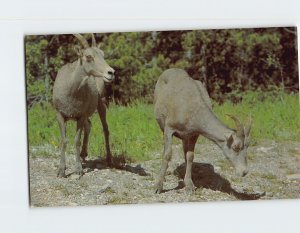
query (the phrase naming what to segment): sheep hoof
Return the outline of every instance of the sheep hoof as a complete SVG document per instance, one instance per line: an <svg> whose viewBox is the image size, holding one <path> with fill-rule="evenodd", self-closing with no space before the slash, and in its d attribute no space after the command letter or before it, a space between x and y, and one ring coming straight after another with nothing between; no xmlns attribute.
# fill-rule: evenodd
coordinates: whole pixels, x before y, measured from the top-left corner
<svg viewBox="0 0 300 233"><path fill-rule="evenodd" d="M185 187L185 192L188 196L189 195L193 194L195 189L193 188L195 187Z"/></svg>
<svg viewBox="0 0 300 233"><path fill-rule="evenodd" d="M81 163L77 163L76 168L74 174L78 175L79 177L79 178L83 175L83 171Z"/></svg>
<svg viewBox="0 0 300 233"><path fill-rule="evenodd" d="M73 175L72 174L72 179L79 180L80 180L80 179L83 175L83 171L75 171Z"/></svg>
<svg viewBox="0 0 300 233"><path fill-rule="evenodd" d="M162 193L163 187L163 183L159 181L159 183L158 181L156 185L155 186L155 193L158 194Z"/></svg>
<svg viewBox="0 0 300 233"><path fill-rule="evenodd" d="M58 171L57 176L59 178L66 178L65 169L61 169L61 167Z"/></svg>
<svg viewBox="0 0 300 233"><path fill-rule="evenodd" d="M195 189L194 185L192 181L191 181L186 182L185 180L184 184L185 182L185 186L184 190L185 188L185 193L189 195L193 194Z"/></svg>
<svg viewBox="0 0 300 233"><path fill-rule="evenodd" d="M78 169L73 173L79 176L79 179L82 175L83 177L83 171L81 168L80 170Z"/></svg>
<svg viewBox="0 0 300 233"><path fill-rule="evenodd" d="M112 167L113 163L112 165L112 160L111 156L107 156L106 161L106 163L108 167Z"/></svg>
<svg viewBox="0 0 300 233"><path fill-rule="evenodd" d="M83 162L84 161L85 162L88 155L89 154L85 151L82 151L80 154L80 156Z"/></svg>

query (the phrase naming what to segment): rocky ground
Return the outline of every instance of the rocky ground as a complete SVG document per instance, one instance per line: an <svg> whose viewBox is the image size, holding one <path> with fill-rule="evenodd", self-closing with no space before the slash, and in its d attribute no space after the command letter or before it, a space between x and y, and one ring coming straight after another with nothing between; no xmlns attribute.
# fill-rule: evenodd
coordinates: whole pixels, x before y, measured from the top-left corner
<svg viewBox="0 0 300 233"><path fill-rule="evenodd" d="M181 145L173 145L173 157L166 176L163 194L154 194L154 187L155 179L160 167L160 153L154 153L152 160L140 163L129 163L127 159L121 156L115 157L113 168L108 168L102 159L89 160L84 166L84 174L80 179L72 173L75 163L74 155L67 155L67 178L56 178L59 161L59 152L50 146L30 147L29 165L30 177L30 194L32 207L49 206L73 206L119 204L167 202L190 202L207 201L283 199L300 198L300 143L294 142L288 142L280 143L272 141L266 141L257 146L249 148L248 155L249 174L242 178L235 176L234 170L218 148L213 143L197 144L195 159L193 166L193 180L197 190L191 195L186 194L183 188L183 181L185 167Z"/></svg>

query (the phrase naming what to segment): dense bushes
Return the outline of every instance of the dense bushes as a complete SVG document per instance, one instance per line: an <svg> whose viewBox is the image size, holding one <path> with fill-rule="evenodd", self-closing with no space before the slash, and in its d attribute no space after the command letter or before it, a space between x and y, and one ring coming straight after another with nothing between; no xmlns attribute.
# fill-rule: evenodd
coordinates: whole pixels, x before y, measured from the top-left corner
<svg viewBox="0 0 300 233"><path fill-rule="evenodd" d="M298 91L298 82L297 49L295 28L265 28L263 29L245 29L186 31L144 32L96 34L97 41L101 41L107 62L116 70L116 81L108 89L108 93L117 103L126 104L138 99L151 102L155 83L162 71L171 67L183 68L194 78L202 80L206 85L210 95L216 102L223 102L227 99L238 103L243 97L243 92L258 90L262 91L279 89L288 92ZM43 36L26 36L25 41L27 97L28 106L38 102L51 100L52 85L58 69L64 64L78 58L72 48L78 41L71 35L45 35ZM90 40L89 35L84 36Z"/></svg>

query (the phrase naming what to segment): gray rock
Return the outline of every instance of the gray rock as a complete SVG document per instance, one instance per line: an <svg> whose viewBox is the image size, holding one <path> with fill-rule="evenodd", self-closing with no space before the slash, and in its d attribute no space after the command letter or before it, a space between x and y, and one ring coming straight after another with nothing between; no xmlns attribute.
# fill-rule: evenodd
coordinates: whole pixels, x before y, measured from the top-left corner
<svg viewBox="0 0 300 233"><path fill-rule="evenodd" d="M184 186L180 185L184 176L185 170L174 172L174 169L184 165L181 145L174 147L179 155L173 156L168 169L170 175L166 176L167 181L164 186L165 192L158 195L154 193L155 178L159 171L161 164L161 159L157 159L155 151L152 159L145 162L127 163L121 170L107 168L94 171L94 167L84 169L85 173L78 181L75 174L65 178L57 179L56 174L57 168L57 157L38 157L37 155L44 147L35 147L35 154L29 156L29 165L31 206L35 207L48 206L74 206L134 203L156 203L161 202L172 203L229 200L243 200L245 196L252 197L259 196L260 199L295 198L300 198L300 167L298 151L299 143L295 142L279 142L268 141L256 147L250 147L251 158L248 162L249 166L249 174L242 178L238 178L218 148L212 143L197 144L194 162L198 165L198 169L193 173L197 190L191 195L185 195ZM74 155L69 154L67 158L68 168L65 175L73 173L75 165ZM265 153L257 149L262 148L272 148ZM290 153L282 153L286 150ZM233 194L233 190L238 193Z"/></svg>

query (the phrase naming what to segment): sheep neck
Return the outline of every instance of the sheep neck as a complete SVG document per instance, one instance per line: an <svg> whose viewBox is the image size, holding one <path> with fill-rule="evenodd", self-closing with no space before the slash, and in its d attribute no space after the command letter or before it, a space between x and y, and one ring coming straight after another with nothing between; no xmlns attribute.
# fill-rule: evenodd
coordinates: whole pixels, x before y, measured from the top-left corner
<svg viewBox="0 0 300 233"><path fill-rule="evenodd" d="M71 78L72 78L71 95L76 95L78 93L79 89L79 87L81 83L84 78L85 77L89 75L85 72L85 71L83 66L80 61L81 60L78 60L72 76Z"/></svg>
<svg viewBox="0 0 300 233"><path fill-rule="evenodd" d="M207 108L205 111L201 111L201 114L196 114L199 116L197 120L197 125L196 127L198 132L215 143L220 147L222 147L224 142L225 140L226 142L226 135L231 135L234 131L221 122L210 109Z"/></svg>

